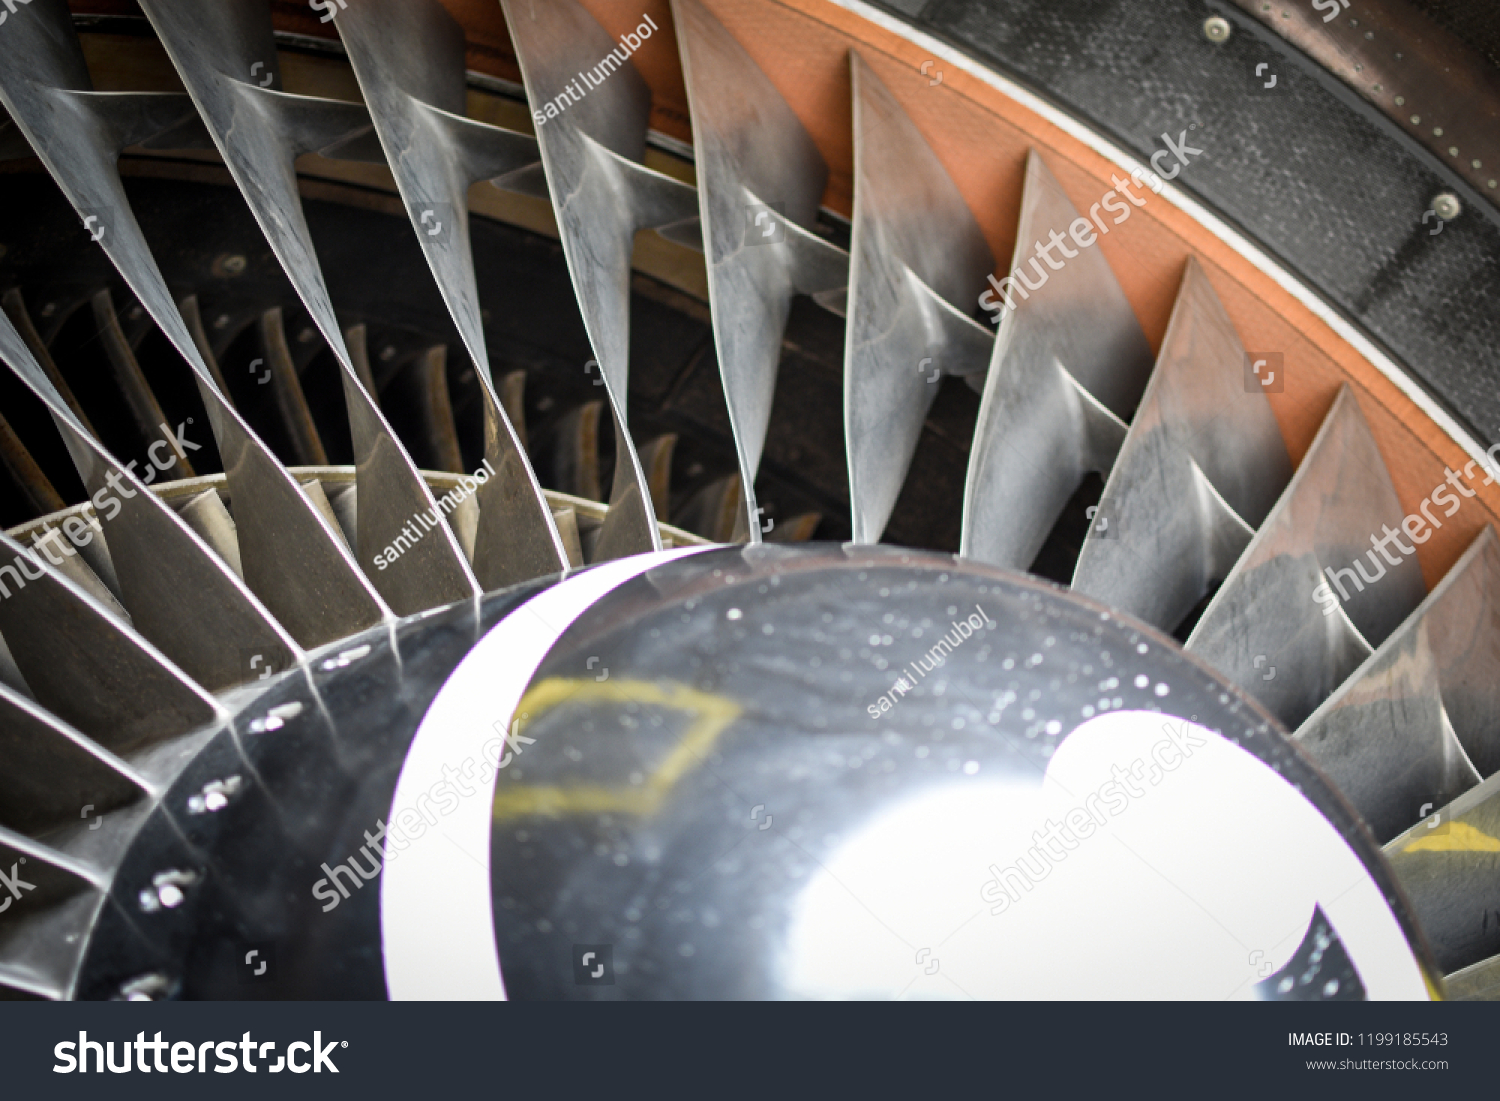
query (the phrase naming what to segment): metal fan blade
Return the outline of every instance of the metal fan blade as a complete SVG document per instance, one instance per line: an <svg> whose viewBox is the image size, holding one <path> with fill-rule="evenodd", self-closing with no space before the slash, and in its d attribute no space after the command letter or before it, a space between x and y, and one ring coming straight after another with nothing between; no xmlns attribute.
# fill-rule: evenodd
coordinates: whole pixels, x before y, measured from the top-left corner
<svg viewBox="0 0 1500 1101"><path fill-rule="evenodd" d="M603 405L602 401L592 401L572 409L559 420L553 432L553 483L562 493L591 500L598 500L603 496L600 488L598 432Z"/></svg>
<svg viewBox="0 0 1500 1101"><path fill-rule="evenodd" d="M650 91L624 50L577 0L554 0L542 6L526 0L502 0L533 114L543 117L536 137L564 249L586 327L608 389L622 403L629 390L629 277L635 232L682 222L698 215L696 189L642 165L650 107ZM595 70L603 61L610 68L601 85L585 88L579 73Z"/></svg>
<svg viewBox="0 0 1500 1101"><path fill-rule="evenodd" d="M32 530L30 543L33 556L40 554L62 574L86 591L126 624L135 625L131 616L114 592L95 572L64 533L63 528L49 526L44 523L41 531ZM71 528L81 541L89 532L80 517L79 523Z"/></svg>
<svg viewBox="0 0 1500 1101"><path fill-rule="evenodd" d="M1310 756L1366 820L1378 840L1386 841L1418 819L1421 806L1443 806L1482 780L1461 747L1442 703L1437 663L1421 624L1420 609L1412 623L1398 631L1300 727L1295 736Z"/></svg>
<svg viewBox="0 0 1500 1101"><path fill-rule="evenodd" d="M995 261L976 222L945 168L887 87L857 53L850 52L854 110L855 191L845 366L844 412L854 542L878 542L895 505L942 375L982 375L993 351L993 335L966 315Z"/></svg>
<svg viewBox="0 0 1500 1101"><path fill-rule="evenodd" d="M367 325L358 324L348 328L344 334L346 343L356 375L373 402L378 406L380 402L380 396L369 357Z"/></svg>
<svg viewBox="0 0 1500 1101"><path fill-rule="evenodd" d="M641 448L641 463L646 472L654 509L658 516L667 515L670 510L672 460L678 439L677 433L669 433L647 441Z"/></svg>
<svg viewBox="0 0 1500 1101"><path fill-rule="evenodd" d="M537 162L540 156L535 138L465 119L465 39L461 26L434 0L354 0L334 18L421 246L471 359L488 367L470 241L467 195L470 185Z"/></svg>
<svg viewBox="0 0 1500 1101"><path fill-rule="evenodd" d="M35 512L45 515L64 509L66 504L5 417L0 416L0 460Z"/></svg>
<svg viewBox="0 0 1500 1101"><path fill-rule="evenodd" d="M361 495L356 556L376 589L395 613L406 615L482 592L452 528L441 521L414 541L407 528L423 531L418 517L441 515L430 490L359 380L336 319L301 206L295 170L295 158L306 151L346 157L373 126L363 106L282 92L268 5L258 0L203 5L199 0L148 0L141 5L199 110L220 153L310 316L339 361ZM404 542L409 549L391 556Z"/></svg>
<svg viewBox="0 0 1500 1101"><path fill-rule="evenodd" d="M1384 852L1443 971L1454 971L1500 955L1500 925L1494 918L1500 907L1500 773L1411 827L1384 847Z"/></svg>
<svg viewBox="0 0 1500 1101"><path fill-rule="evenodd" d="M106 289L95 294L91 302L94 321L115 381L143 442L158 438L167 419L139 364L120 324L110 292ZM171 480L194 477L195 473L186 454L172 454Z"/></svg>
<svg viewBox="0 0 1500 1101"><path fill-rule="evenodd" d="M178 303L178 309L203 364L224 403L232 409L234 404L227 382L223 375L202 320L199 303L196 295L188 295Z"/></svg>
<svg viewBox="0 0 1500 1101"><path fill-rule="evenodd" d="M302 647L311 649L373 626L391 614L388 607L358 566L337 526L329 523L260 440L237 417L223 418L218 427L219 450L225 465L245 582ZM279 530L275 518L283 518Z"/></svg>
<svg viewBox="0 0 1500 1101"><path fill-rule="evenodd" d="M1500 769L1500 597L1500 541L1488 526L1412 615L1385 641L1372 657L1321 706L1295 734L1305 750L1364 816L1379 840L1387 840L1424 815L1423 807L1443 806Z"/></svg>
<svg viewBox="0 0 1500 1101"><path fill-rule="evenodd" d="M1244 349L1200 264L1190 257L1153 375L1102 495L1080 555L1072 588L1170 632L1234 565L1292 476L1292 464L1264 391L1244 387Z"/></svg>
<svg viewBox="0 0 1500 1101"><path fill-rule="evenodd" d="M1083 219L1035 149L1029 153L1012 275L980 299L1002 315L979 412L965 490L961 554L985 562L1022 569L1029 567L1085 473L1108 473L1153 366L1149 344L1099 248L1083 246L1082 236L1107 231L1111 220L1096 213L1097 223ZM1067 235L1079 221L1089 227L1073 238L1079 249L1067 245ZM1053 245L1063 256L1052 260Z"/></svg>
<svg viewBox="0 0 1500 1101"><path fill-rule="evenodd" d="M213 428L230 487L247 583L299 643L312 648L378 624L390 612L334 531L322 520L263 442L240 419L206 363L174 303L129 204L118 171L119 152L140 132L121 133L115 124L123 99L88 95L89 77L66 5L60 0L36 0L26 20L18 20L0 40L0 100L70 202L138 299L193 370Z"/></svg>
<svg viewBox="0 0 1500 1101"><path fill-rule="evenodd" d="M70 996L74 977L94 918L102 902L110 877L106 869L0 826L0 866L15 869L27 885L19 901L8 895L9 906L0 915L0 984L39 997L57 1000Z"/></svg>
<svg viewBox="0 0 1500 1101"><path fill-rule="evenodd" d="M595 560L662 548L643 469L625 419L629 371L630 264L636 231L683 223L698 214L694 189L642 165L651 94L628 56L576 0L549 0L547 4L501 0L534 117L541 117L537 138L565 256L586 329L605 384L604 391L614 422L617 457L609 511L596 546ZM584 93L580 73L600 67L602 83Z"/></svg>
<svg viewBox="0 0 1500 1101"><path fill-rule="evenodd" d="M77 420L90 435L98 436L85 412L52 358L33 322L25 305L24 299L19 289L13 289L4 294L3 309L33 358L41 367L47 378Z"/></svg>
<svg viewBox="0 0 1500 1101"><path fill-rule="evenodd" d="M0 685L0 753L8 764L0 773L0 825L30 836L80 821L80 809L86 807L102 815L146 795L156 794L152 782L127 763L23 696Z"/></svg>
<svg viewBox="0 0 1500 1101"><path fill-rule="evenodd" d="M328 458L305 394L286 336L283 311L279 306L262 313L259 323L260 346L280 421L290 443L290 466L323 466L328 464Z"/></svg>
<svg viewBox="0 0 1500 1101"><path fill-rule="evenodd" d="M514 370L503 377L498 388L502 406L510 420L514 428L523 453L529 453L529 440L525 410L526 373L524 370Z"/></svg>
<svg viewBox="0 0 1500 1101"><path fill-rule="evenodd" d="M823 518L821 513L812 512L800 514L777 523L773 529L766 533L766 542L777 543L793 543L811 541Z"/></svg>
<svg viewBox="0 0 1500 1101"><path fill-rule="evenodd" d="M627 434L618 411L613 409L616 434L616 458L608 509L592 547L591 562L597 563L662 549L661 534L636 451Z"/></svg>
<svg viewBox="0 0 1500 1101"><path fill-rule="evenodd" d="M73 416L7 319L0 315L0 357L49 409L105 528L120 589L135 628L202 685L215 690L247 681L257 675L248 658L259 653L268 668L288 669L303 655L295 641L245 585L233 568L204 543L167 503L158 498L134 471L134 463L123 465L113 458ZM73 544L93 538L76 517L68 523L60 553L71 557ZM170 456L175 440L155 442L147 453L154 462L159 450Z"/></svg>
<svg viewBox="0 0 1500 1101"><path fill-rule="evenodd" d="M38 703L95 741L118 754L192 730L222 717L215 699L132 628L121 622L110 610L46 562L6 535L0 537L0 631L11 641L24 637L27 645L12 647L12 653Z"/></svg>
<svg viewBox="0 0 1500 1101"><path fill-rule="evenodd" d="M1435 590L1423 625L1438 663L1439 683L1445 708L1460 744L1480 776L1487 777L1500 773L1500 540L1493 527L1487 526Z"/></svg>
<svg viewBox="0 0 1500 1101"><path fill-rule="evenodd" d="M705 485L692 495L675 518L679 526L715 543L727 543L735 540L737 534L742 538L742 494L743 480L728 475Z"/></svg>
<svg viewBox="0 0 1500 1101"><path fill-rule="evenodd" d="M581 568L585 563L576 512L571 508L564 508L554 513L554 517L568 553L568 560L571 568Z"/></svg>
<svg viewBox="0 0 1500 1101"><path fill-rule="evenodd" d="M429 446L438 458L434 469L463 474L463 466L458 433L449 393L447 367L447 346L437 345L424 352L413 366L421 375L419 406L424 435Z"/></svg>
<svg viewBox="0 0 1500 1101"><path fill-rule="evenodd" d="M797 292L822 296L821 301L842 297L849 278L849 256L811 233L827 181L828 167L805 128L767 76L716 18L696 0L674 0L672 7L692 120L698 184L698 210L708 264L711 314L720 370L743 482L741 499L751 540L761 541L761 529L754 489L769 424L790 301Z"/></svg>
<svg viewBox="0 0 1500 1101"><path fill-rule="evenodd" d="M1448 999L1455 1001L1491 1001L1500 1000L1500 956L1491 958L1461 969L1446 976L1444 983Z"/></svg>
<svg viewBox="0 0 1500 1101"><path fill-rule="evenodd" d="M1369 545L1402 521L1403 512L1388 473L1353 393L1343 386L1308 453L1279 501L1203 614L1187 642L1187 649L1245 689L1293 729L1302 723L1420 603L1426 591L1415 555L1388 564ZM1324 570L1349 582L1356 591L1332 595ZM1367 553L1371 570L1359 577Z"/></svg>
<svg viewBox="0 0 1500 1101"><path fill-rule="evenodd" d="M966 486L965 526L961 538L961 554L1018 569L1031 564L1060 512L1087 471L1109 471L1128 433L1128 426L1092 396L1065 368L1055 362L1039 364L1030 372L1025 388L1017 386L996 400L1005 407L999 412L983 397ZM1010 501L1014 509L1008 520L994 511L996 501Z"/></svg>
<svg viewBox="0 0 1500 1101"><path fill-rule="evenodd" d="M177 514L224 562L241 579L244 575L235 524L217 489L207 489L175 507Z"/></svg>
<svg viewBox="0 0 1500 1101"><path fill-rule="evenodd" d="M473 182L508 175L537 163L540 155L535 138L465 119L465 41L462 29L435 0L354 0L335 20L422 249L480 380L485 412L486 458L500 474L479 488L480 528L476 536L474 568L482 587L491 589L567 568L566 549L525 451L524 438L511 421L495 386L484 337L470 240L467 192Z"/></svg>

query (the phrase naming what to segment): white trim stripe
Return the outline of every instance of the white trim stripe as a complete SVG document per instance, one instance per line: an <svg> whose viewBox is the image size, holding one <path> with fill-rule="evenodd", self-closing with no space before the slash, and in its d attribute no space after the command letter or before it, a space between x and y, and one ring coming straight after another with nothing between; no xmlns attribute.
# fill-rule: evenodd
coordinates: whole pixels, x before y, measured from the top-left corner
<svg viewBox="0 0 1500 1101"><path fill-rule="evenodd" d="M394 1000L498 1000L506 996L495 939L490 868L491 822L495 774L490 779L386 861L381 884L382 941L388 994ZM464 658L435 697L414 736L395 789L392 808L412 808L445 780L444 769L459 770L466 760L484 761L484 746L496 737L495 723L509 724L536 672L559 638L600 599L629 581L669 561L715 548L693 547L612 561L576 575L535 596L496 625Z"/></svg>

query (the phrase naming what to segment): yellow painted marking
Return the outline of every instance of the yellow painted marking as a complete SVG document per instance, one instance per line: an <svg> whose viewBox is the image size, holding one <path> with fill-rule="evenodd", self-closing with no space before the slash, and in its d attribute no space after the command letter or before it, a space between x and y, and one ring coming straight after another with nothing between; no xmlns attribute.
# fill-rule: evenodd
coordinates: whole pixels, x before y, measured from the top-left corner
<svg viewBox="0 0 1500 1101"><path fill-rule="evenodd" d="M657 812L676 783L708 754L724 730L740 715L742 708L732 700L682 685L633 680L596 681L591 678L548 678L529 690L518 706L518 712L534 718L564 703L631 703L680 711L694 717L679 742L642 785L618 788L589 785L576 787L511 785L498 786L492 812L495 821L534 815L621 813L648 816Z"/></svg>
<svg viewBox="0 0 1500 1101"><path fill-rule="evenodd" d="M1450 823L1446 829L1427 834L1420 831L1417 839L1408 843L1401 851L1405 853L1423 851L1446 852L1500 852L1500 841L1465 823Z"/></svg>

